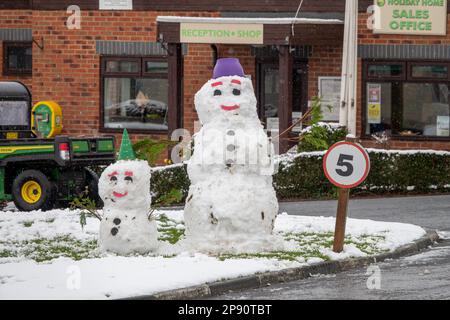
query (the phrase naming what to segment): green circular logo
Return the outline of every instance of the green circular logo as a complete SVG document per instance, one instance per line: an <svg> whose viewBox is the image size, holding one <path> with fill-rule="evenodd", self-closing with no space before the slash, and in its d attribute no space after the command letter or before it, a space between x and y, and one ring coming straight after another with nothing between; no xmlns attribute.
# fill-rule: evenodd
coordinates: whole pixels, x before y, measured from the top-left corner
<svg viewBox="0 0 450 320"><path fill-rule="evenodd" d="M385 4L386 3L385 0L377 0L377 4L379 7L383 7Z"/></svg>

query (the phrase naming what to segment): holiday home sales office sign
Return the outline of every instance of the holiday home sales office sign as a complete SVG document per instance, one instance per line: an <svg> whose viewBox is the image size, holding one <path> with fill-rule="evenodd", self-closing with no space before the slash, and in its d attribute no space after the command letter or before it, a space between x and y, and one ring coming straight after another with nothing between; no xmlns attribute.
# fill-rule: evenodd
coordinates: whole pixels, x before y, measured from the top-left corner
<svg viewBox="0 0 450 320"><path fill-rule="evenodd" d="M447 35L447 0L375 0L376 9L375 14L375 18L374 33L379 34L433 35Z"/></svg>

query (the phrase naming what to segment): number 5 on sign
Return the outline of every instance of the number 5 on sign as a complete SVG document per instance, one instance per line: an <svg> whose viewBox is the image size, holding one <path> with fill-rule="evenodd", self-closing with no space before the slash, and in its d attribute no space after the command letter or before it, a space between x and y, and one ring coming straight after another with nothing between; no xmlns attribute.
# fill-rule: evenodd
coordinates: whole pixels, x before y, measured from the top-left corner
<svg viewBox="0 0 450 320"><path fill-rule="evenodd" d="M368 176L370 169L370 159L365 149L360 145L356 143L345 141L334 144L328 151L323 158L323 168L326 176L331 183L340 188L339 193L338 206L336 218L336 222L335 235L333 249L336 252L341 252L343 248L349 196L349 190L361 184Z"/></svg>
<svg viewBox="0 0 450 320"><path fill-rule="evenodd" d="M326 177L336 186L345 189L349 189L357 186L363 182L366 179L370 169L370 162L368 154L362 146L356 143L355 143L345 141L334 144L328 151L323 160L323 166Z"/></svg>

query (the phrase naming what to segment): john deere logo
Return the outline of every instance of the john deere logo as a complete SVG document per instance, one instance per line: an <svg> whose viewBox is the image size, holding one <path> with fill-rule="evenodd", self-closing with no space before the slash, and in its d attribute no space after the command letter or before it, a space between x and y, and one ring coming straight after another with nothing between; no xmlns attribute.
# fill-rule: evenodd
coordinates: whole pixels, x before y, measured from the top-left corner
<svg viewBox="0 0 450 320"><path fill-rule="evenodd" d="M385 0L377 0L377 4L379 7L383 7L385 4Z"/></svg>

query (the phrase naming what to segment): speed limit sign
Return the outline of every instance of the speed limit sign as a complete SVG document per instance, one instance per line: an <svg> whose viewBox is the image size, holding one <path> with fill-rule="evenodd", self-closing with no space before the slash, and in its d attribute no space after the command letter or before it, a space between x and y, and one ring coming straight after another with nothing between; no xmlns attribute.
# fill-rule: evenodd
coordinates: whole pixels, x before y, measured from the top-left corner
<svg viewBox="0 0 450 320"><path fill-rule="evenodd" d="M368 154L362 146L356 143L346 141L342 141L335 144L329 149L323 159L323 168L326 176L331 183L338 187L345 189L349 189L360 185L368 176L370 169L370 160Z"/></svg>

